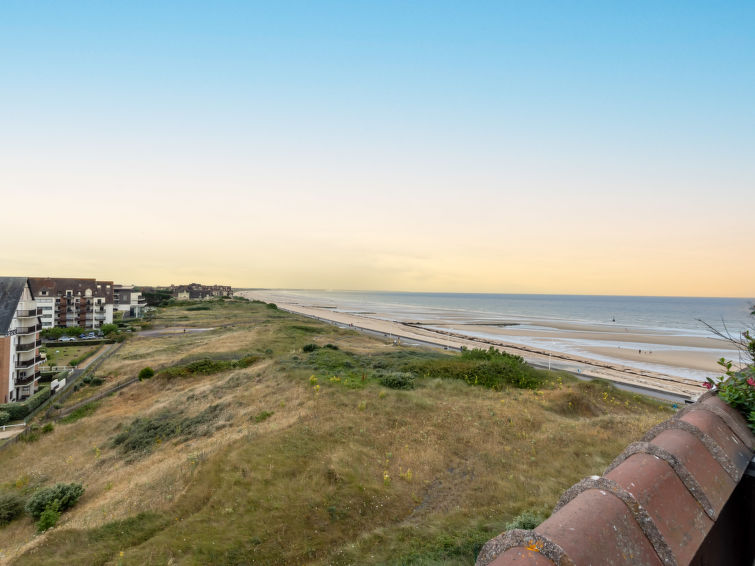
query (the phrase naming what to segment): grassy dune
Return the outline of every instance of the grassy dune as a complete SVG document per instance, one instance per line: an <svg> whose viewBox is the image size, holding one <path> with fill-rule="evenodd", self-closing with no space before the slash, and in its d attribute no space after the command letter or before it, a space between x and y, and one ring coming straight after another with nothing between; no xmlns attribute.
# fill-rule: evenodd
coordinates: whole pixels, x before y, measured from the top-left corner
<svg viewBox="0 0 755 566"><path fill-rule="evenodd" d="M667 407L602 383L580 383L556 373L539 376L545 383L536 390L506 388L496 391L455 379L417 376L414 390L393 390L380 385L379 376L413 367L450 367L458 362L443 353L401 347L251 303L225 300L204 311L173 307L160 311L156 326L215 329L203 332L132 338L98 369L98 375L113 382L132 376L149 364L159 375L122 390L32 443L18 443L0 452L3 489L25 492L61 481L82 483L87 490L74 508L63 514L57 527L38 535L30 518L23 517L0 529L0 561L17 565L74 564L335 564L472 564L479 546L524 510L547 515L563 490L586 475L597 474L629 443L670 414ZM233 365L245 357L252 365L231 367L215 373L166 377L166 368L185 367L204 358ZM321 348L303 352L310 343Z"/></svg>

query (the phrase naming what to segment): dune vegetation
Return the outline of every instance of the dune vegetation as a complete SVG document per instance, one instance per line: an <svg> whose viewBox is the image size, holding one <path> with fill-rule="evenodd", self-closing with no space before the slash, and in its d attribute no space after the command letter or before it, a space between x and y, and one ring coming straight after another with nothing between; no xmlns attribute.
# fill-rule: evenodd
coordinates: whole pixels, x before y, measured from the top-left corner
<svg viewBox="0 0 755 566"><path fill-rule="evenodd" d="M563 490L586 475L599 474L624 447L671 413L667 405L596 382L581 382L563 373L534 370L513 357L487 352L454 353L403 346L280 311L264 303L232 300L160 308L150 331L133 336L96 370L102 385L81 388L60 410L152 367L155 374L59 419L33 442L16 442L0 451L1 495L18 506L40 490L61 483L82 485L82 496L42 533L29 513L16 513L0 530L0 562L18 565L76 564L141 565L148 564L311 565L384 564L389 565L472 564L481 545L514 521L530 524L547 516Z"/></svg>

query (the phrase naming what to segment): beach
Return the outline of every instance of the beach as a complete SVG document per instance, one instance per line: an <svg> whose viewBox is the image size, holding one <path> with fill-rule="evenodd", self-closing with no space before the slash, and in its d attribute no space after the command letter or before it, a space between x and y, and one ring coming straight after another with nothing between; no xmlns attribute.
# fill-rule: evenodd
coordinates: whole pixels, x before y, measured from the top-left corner
<svg viewBox="0 0 755 566"><path fill-rule="evenodd" d="M727 352L727 343L712 336L672 334L654 329L643 329L611 323L592 324L576 321L528 320L527 324L503 318L466 319L457 313L435 313L425 318L415 316L417 311L388 321L385 312L377 312L373 304L364 309L345 313L333 303L302 295L272 290L246 290L237 293L250 299L276 303L282 309L355 329L374 333L394 342L428 344L451 349L496 347L503 351L520 356L533 365L569 371L579 376L606 379L625 386L665 393L692 400L703 392L702 379L683 375L720 375L715 353ZM576 341L580 344L578 351L568 346Z"/></svg>

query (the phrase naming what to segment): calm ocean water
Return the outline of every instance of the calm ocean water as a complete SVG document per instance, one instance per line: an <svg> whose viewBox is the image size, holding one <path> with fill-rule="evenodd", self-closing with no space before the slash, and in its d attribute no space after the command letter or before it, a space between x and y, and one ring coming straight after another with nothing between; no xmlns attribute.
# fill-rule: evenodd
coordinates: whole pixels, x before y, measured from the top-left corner
<svg viewBox="0 0 755 566"><path fill-rule="evenodd" d="M613 296L490 294L379 292L303 290L287 290L275 292L311 302L316 301L344 312L371 312L389 317L416 317L424 320L447 319L449 315L458 320L496 320L503 319L525 323L540 320L602 324L615 322L620 325L661 331L665 333L701 336L709 335L700 319L722 330L724 324L735 335L755 323L755 319L748 314L755 299L726 298L649 297Z"/></svg>

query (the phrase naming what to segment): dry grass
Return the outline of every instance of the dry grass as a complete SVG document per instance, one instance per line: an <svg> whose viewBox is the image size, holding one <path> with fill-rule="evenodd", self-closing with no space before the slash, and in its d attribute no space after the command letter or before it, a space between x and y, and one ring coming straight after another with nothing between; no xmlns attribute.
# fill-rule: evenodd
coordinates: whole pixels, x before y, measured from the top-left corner
<svg viewBox="0 0 755 566"><path fill-rule="evenodd" d="M148 365L158 369L198 356L236 357L252 352L267 356L252 367L209 376L141 382L104 401L95 413L72 424L61 424L34 445L18 444L0 453L0 465L9 481L28 476L43 484L78 480L87 490L75 508L63 515L60 526L38 537L29 519L21 519L0 530L0 560L21 564L402 564L472 564L478 544L498 533L515 514L530 509L548 513L564 489L586 475L599 473L626 445L669 414L667 408L602 384L566 382L541 391L509 390L498 393L449 380L421 379L414 391L392 391L369 381L352 388L317 371L319 390L308 379L313 370L296 365L304 343L334 343L347 352L376 355L396 349L366 337L279 313L256 304L215 304L212 311L166 310L160 317L170 327L181 316L181 324L221 327L208 333L133 339L99 370L123 378ZM195 416L211 403L227 403L230 418L210 436L160 443L147 455L128 458L111 446L112 438L135 418L175 409ZM302 325L319 327L319 333L293 328ZM262 412L274 413L260 423L254 418Z"/></svg>

